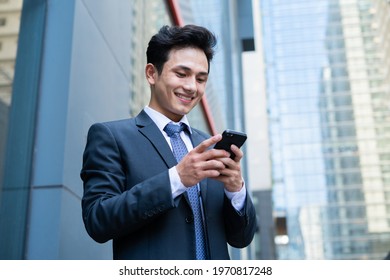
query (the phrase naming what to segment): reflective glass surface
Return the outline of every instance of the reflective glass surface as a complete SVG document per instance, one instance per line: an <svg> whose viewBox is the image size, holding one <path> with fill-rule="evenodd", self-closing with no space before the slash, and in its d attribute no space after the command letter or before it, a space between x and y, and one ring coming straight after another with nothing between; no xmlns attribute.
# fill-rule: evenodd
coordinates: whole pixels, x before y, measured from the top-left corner
<svg viewBox="0 0 390 280"><path fill-rule="evenodd" d="M383 259L390 248L389 176L390 128L390 62L390 6L387 1L371 0L330 0L308 1L261 0L261 8L263 27L263 40L267 73L267 90L270 125L269 131L272 149L274 209L277 216L286 217L288 242L277 242L278 259Z"/></svg>

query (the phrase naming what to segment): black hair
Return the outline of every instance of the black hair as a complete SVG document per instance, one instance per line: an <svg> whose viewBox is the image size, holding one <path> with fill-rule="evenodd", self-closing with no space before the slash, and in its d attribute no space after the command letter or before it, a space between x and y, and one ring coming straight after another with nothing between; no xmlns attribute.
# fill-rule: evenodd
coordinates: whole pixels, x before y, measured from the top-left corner
<svg viewBox="0 0 390 280"><path fill-rule="evenodd" d="M182 27L178 26L164 26L150 39L146 53L147 59L147 63L153 64L156 68L159 74L161 74L164 64L169 58L170 51L173 49L179 49L189 47L193 47L201 49L205 54L208 61L208 72L210 68L210 63L214 55L214 48L217 42L215 35L207 29L203 27L194 25L186 25Z"/></svg>

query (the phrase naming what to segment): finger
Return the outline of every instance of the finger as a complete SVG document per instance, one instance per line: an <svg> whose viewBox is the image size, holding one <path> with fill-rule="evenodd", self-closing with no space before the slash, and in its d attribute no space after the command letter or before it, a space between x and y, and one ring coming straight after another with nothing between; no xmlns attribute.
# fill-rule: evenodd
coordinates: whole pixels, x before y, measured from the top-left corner
<svg viewBox="0 0 390 280"><path fill-rule="evenodd" d="M208 160L203 163L202 169L205 170L216 170L220 171L226 168L226 166L223 161L219 160Z"/></svg>
<svg viewBox="0 0 390 280"><path fill-rule="evenodd" d="M243 152L235 145L231 145L231 150L234 154L235 155L234 160L234 161L238 162L242 159L243 155Z"/></svg>
<svg viewBox="0 0 390 280"><path fill-rule="evenodd" d="M206 170L202 172L202 174L203 178L219 178L221 175L219 170L215 170L211 169L212 170Z"/></svg>
<svg viewBox="0 0 390 280"><path fill-rule="evenodd" d="M206 161L214 159L224 158L228 158L230 157L230 153L227 151L220 149L210 149L206 151L201 155L203 156L202 159Z"/></svg>
<svg viewBox="0 0 390 280"><path fill-rule="evenodd" d="M192 150L199 153L203 153L205 151L210 147L214 145L222 139L222 135L220 134L216 134L218 135L213 136L208 139L205 140Z"/></svg>
<svg viewBox="0 0 390 280"><path fill-rule="evenodd" d="M240 164L230 158L224 158L218 160L226 167L223 169L221 169L221 175L228 176L240 171Z"/></svg>

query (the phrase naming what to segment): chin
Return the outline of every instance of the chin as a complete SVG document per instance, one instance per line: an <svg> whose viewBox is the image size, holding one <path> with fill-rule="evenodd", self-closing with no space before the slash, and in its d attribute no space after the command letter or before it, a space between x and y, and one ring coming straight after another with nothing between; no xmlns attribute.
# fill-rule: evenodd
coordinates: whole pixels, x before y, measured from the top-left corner
<svg viewBox="0 0 390 280"><path fill-rule="evenodd" d="M183 116L184 115L188 114L194 107L193 105L191 105L186 106L182 106L173 112L175 113L175 114Z"/></svg>

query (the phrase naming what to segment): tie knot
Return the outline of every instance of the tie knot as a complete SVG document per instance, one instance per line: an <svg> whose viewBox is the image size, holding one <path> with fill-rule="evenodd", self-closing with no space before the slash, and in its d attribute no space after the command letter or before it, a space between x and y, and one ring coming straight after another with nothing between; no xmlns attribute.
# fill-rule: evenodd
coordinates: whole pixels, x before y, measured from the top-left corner
<svg viewBox="0 0 390 280"><path fill-rule="evenodd" d="M180 125L177 125L172 123L168 123L165 127L164 130L168 135L170 137L174 136L176 134L180 134L186 127L187 126L183 123L180 123Z"/></svg>

